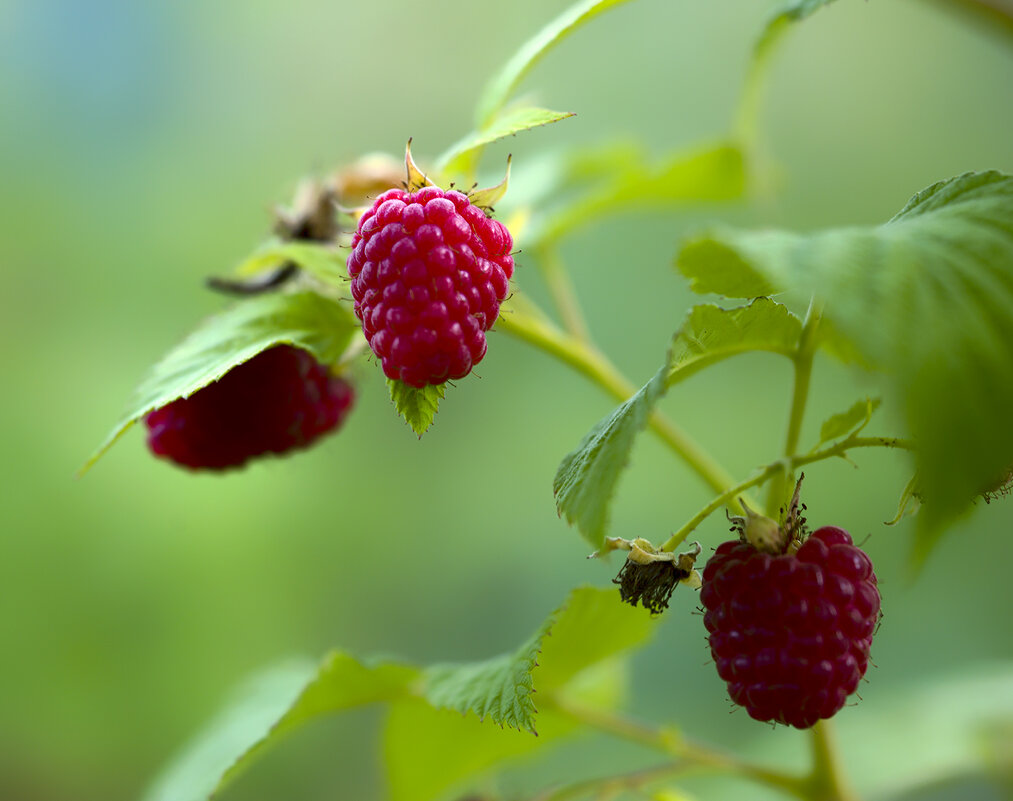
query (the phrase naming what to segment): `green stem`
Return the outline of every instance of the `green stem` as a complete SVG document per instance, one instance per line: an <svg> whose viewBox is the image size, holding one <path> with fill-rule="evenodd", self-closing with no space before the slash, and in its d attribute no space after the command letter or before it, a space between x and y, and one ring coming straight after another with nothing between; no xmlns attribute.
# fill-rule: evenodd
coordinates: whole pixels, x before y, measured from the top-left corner
<svg viewBox="0 0 1013 801"><path fill-rule="evenodd" d="M540 267L554 304L562 320L564 329L570 334L583 342L590 343L589 331L577 298L574 285L563 264L555 245L548 244L539 248L536 254L537 263Z"/></svg>
<svg viewBox="0 0 1013 801"><path fill-rule="evenodd" d="M694 769L702 769L732 773L782 790L801 799L812 799L808 794L811 777L800 777L751 763L681 736L677 732L636 720L605 710L580 704L552 695L542 699L542 707L552 709L585 726L621 739L634 742L673 757L678 761L667 767L672 772ZM575 796L567 794L559 797L568 798Z"/></svg>
<svg viewBox="0 0 1013 801"><path fill-rule="evenodd" d="M806 797L814 801L858 801L858 797L848 783L842 771L832 726L829 720L821 720L810 729L813 760L813 769L807 781Z"/></svg>
<svg viewBox="0 0 1013 801"><path fill-rule="evenodd" d="M970 21L978 25L984 32L992 34L1001 34L1009 37L1013 36L1013 4L1004 0L933 0L934 4L963 15Z"/></svg>
<svg viewBox="0 0 1013 801"><path fill-rule="evenodd" d="M797 449L808 396L814 356L817 346L816 335L821 317L822 306L814 298L811 302L804 322L798 346L793 358L794 370L793 390L789 420L783 453L785 461L791 460ZM777 518L779 509L784 501L786 490L793 482L793 476L788 472L775 477L770 486L767 505L770 517Z"/></svg>
<svg viewBox="0 0 1013 801"><path fill-rule="evenodd" d="M856 448L875 447L896 448L913 450L912 442L898 438L886 437L868 437L850 436L833 445L821 450L772 463L748 479L720 494L695 514L692 518L660 547L665 551L672 551L682 543L704 520L721 507L727 505L731 499L779 475L783 475L805 465L835 457L843 456L849 450Z"/></svg>
<svg viewBox="0 0 1013 801"><path fill-rule="evenodd" d="M590 344L562 331L542 315L530 302L515 297L513 313L500 314L496 328L530 344L568 365L620 401L628 400L638 390L599 350ZM734 483L733 477L685 432L661 413L655 410L648 419L648 427L715 492L723 492Z"/></svg>

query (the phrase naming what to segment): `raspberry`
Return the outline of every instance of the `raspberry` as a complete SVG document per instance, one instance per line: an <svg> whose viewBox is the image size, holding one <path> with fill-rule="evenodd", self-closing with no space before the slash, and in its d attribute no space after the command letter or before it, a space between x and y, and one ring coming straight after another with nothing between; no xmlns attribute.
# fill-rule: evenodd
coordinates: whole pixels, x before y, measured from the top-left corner
<svg viewBox="0 0 1013 801"><path fill-rule="evenodd" d="M500 303L505 299L513 271L512 238L504 225L490 218L463 193L428 186L412 192L392 188L378 197L360 220L347 263L355 309L371 349L380 358L385 375L416 388L465 377L487 352L486 333L497 319Z"/></svg>
<svg viewBox="0 0 1013 801"><path fill-rule="evenodd" d="M353 405L354 389L343 379L332 375L305 350L281 344L267 350L229 371L226 375L187 398L178 399L148 414L145 419L148 430L148 444L153 453L188 468L218 470L240 466L249 459L268 453L281 453L306 447L323 435L339 427Z"/></svg>
<svg viewBox="0 0 1013 801"><path fill-rule="evenodd" d="M747 542L729 541L719 546L704 569L701 596L712 656L733 700L757 720L779 722L803 729L835 714L856 689L867 668L873 634L879 619L880 599L870 558L853 544L849 533L838 527L823 527L814 532L796 551L773 555L762 552Z"/></svg>

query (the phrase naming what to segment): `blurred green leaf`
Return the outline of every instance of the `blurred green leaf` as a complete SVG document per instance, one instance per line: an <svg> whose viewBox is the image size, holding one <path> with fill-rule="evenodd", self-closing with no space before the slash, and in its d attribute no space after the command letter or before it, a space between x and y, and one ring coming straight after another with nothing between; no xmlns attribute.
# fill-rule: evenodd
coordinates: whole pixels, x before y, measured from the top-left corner
<svg viewBox="0 0 1013 801"><path fill-rule="evenodd" d="M626 465L637 433L645 427L656 402L666 392L669 367L667 363L643 388L594 426L573 451L565 456L557 469L553 485L558 514L565 516L596 549L602 545L607 528L610 502L621 472Z"/></svg>
<svg viewBox="0 0 1013 801"><path fill-rule="evenodd" d="M231 369L273 346L284 343L308 350L322 363L337 362L359 327L349 305L336 302L313 292L282 293L276 292L245 300L208 319L186 339L157 363L135 393L126 412L103 443L81 470L81 474L87 471L130 426L150 412L178 398L186 397L222 377Z"/></svg>
<svg viewBox="0 0 1013 801"><path fill-rule="evenodd" d="M330 245L307 242L286 242L278 240L272 240L262 246L239 265L236 272L240 275L252 275L288 262L292 263L329 286L343 291L343 296L350 299L349 282L346 267L347 251Z"/></svg>
<svg viewBox="0 0 1013 801"><path fill-rule="evenodd" d="M816 447L824 443L861 430L870 420L873 414L882 402L879 398L866 398L855 402L848 410L830 416L821 425L819 442Z"/></svg>
<svg viewBox="0 0 1013 801"><path fill-rule="evenodd" d="M405 695L418 674L414 668L391 664L366 664L344 653L333 653L318 667L307 661L295 662L263 673L245 685L213 722L180 755L144 796L144 801L206 801L222 790L264 750L272 746L290 731L322 715Z"/></svg>
<svg viewBox="0 0 1013 801"><path fill-rule="evenodd" d="M747 306L726 309L710 304L697 305L691 309L684 324L673 340L670 361L669 386L684 380L710 365L735 355L753 351L767 351L791 357L797 347L802 327L801 321L784 306L768 298L759 297Z"/></svg>
<svg viewBox="0 0 1013 801"><path fill-rule="evenodd" d="M481 130L487 127L509 100L518 84L533 66L553 47L582 25L604 12L629 0L583 0L565 11L544 27L521 47L502 69L491 78L480 95L476 110L476 127Z"/></svg>
<svg viewBox="0 0 1013 801"><path fill-rule="evenodd" d="M437 168L442 172L453 174L462 169L458 162L461 158L476 149L521 132L560 121L575 116L574 112L561 112L535 107L523 106L506 110L495 118L490 124L478 131L470 133L453 145L436 160Z"/></svg>
<svg viewBox="0 0 1013 801"><path fill-rule="evenodd" d="M871 363L892 375L892 388L916 442L923 505L915 561L922 561L946 524L1013 463L1013 428L1008 425L1009 408L1013 408L1013 178L994 172L969 173L936 184L913 197L899 214L882 226L833 229L802 235L779 231L744 232L722 228L688 242L678 259L684 274L707 278L709 291L739 294L745 285L755 290L758 277L802 302L815 293L826 301L825 315Z"/></svg>
<svg viewBox="0 0 1013 801"><path fill-rule="evenodd" d="M553 708L554 697L579 698L582 703L608 707L620 702L625 676L619 656L645 643L653 632L655 623L647 612L620 603L616 591L582 587L572 592L566 603L546 620L532 638L514 654L474 665L436 666L426 671L428 684L422 694L434 705L449 709L435 709L414 699L396 701L392 706L384 737L384 750L391 801L429 801L469 778L503 762L547 746L577 729L574 723ZM530 702L532 692L547 708L538 712L538 737L532 737L529 731L502 730L482 722L468 711L510 727L518 700L510 694L509 681L487 681L492 672L501 677L510 672L516 693ZM497 666L504 661L514 666L514 671L503 671ZM541 649L536 666L529 661ZM497 718L497 708L506 715Z"/></svg>
<svg viewBox="0 0 1013 801"><path fill-rule="evenodd" d="M550 243L609 214L634 211L665 205L728 201L740 198L745 190L745 173L742 152L735 146L725 142L672 154L657 164L647 164L642 155L635 160L629 148L614 148L608 151L598 150L572 157L570 174L573 179L590 179L589 168L603 170L591 186L581 188L570 201L558 209L550 212L529 231L526 237L527 241Z"/></svg>
<svg viewBox="0 0 1013 801"><path fill-rule="evenodd" d="M387 382L391 398L397 411L420 438L432 424L438 409L439 403L445 396L445 384L437 385L427 385L421 388L412 387L398 380L388 379Z"/></svg>

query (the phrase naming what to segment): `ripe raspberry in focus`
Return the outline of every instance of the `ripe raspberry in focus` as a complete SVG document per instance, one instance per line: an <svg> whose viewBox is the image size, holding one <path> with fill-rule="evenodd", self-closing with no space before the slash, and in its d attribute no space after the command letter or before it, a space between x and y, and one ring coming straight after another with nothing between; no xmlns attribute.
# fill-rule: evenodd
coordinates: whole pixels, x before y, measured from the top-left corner
<svg viewBox="0 0 1013 801"><path fill-rule="evenodd" d="M465 377L487 352L486 333L496 321L513 272L512 239L507 229L461 192L428 186L412 192L392 188L378 197L360 220L347 263L356 312L372 350L380 358L385 375L416 388Z"/></svg>
<svg viewBox="0 0 1013 801"><path fill-rule="evenodd" d="M287 345L280 345L266 350L234 368L218 381L203 388L189 397L176 400L148 414L145 419L148 430L148 444L153 453L188 468L219 470L240 466L249 459L268 453L281 453L306 447L323 435L338 428L349 412L354 402L354 389L344 379L334 376L307 351Z"/></svg>
<svg viewBox="0 0 1013 801"><path fill-rule="evenodd" d="M870 558L852 543L850 535L839 527L823 527L814 532L796 551L775 555L761 552L745 541L728 541L719 546L704 569L701 596L712 656L734 702L745 707L753 719L783 723L802 729L835 714L856 689L867 668L873 634L879 619L880 599Z"/></svg>

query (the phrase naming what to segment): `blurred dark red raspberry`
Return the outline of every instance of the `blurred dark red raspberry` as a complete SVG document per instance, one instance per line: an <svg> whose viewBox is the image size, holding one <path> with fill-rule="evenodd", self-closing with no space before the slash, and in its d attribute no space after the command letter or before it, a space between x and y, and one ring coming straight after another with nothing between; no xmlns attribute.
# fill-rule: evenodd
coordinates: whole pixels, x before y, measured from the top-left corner
<svg viewBox="0 0 1013 801"><path fill-rule="evenodd" d="M231 370L222 378L184 399L178 399L148 414L145 420L148 430L148 444L153 453L188 468L218 470L240 466L251 458L270 453L283 453L308 446L318 438L340 426L354 403L354 388L342 378L334 376L307 351L287 345L279 345L262 352Z"/></svg>
<svg viewBox="0 0 1013 801"><path fill-rule="evenodd" d="M490 218L463 193L431 186L411 193L396 188L381 194L361 218L347 263L356 312L372 351L381 359L385 375L417 388L465 377L486 354L486 333L497 319L500 304L506 297L513 270L512 237L502 224Z"/></svg>
<svg viewBox="0 0 1013 801"><path fill-rule="evenodd" d="M853 544L849 533L837 527L823 527L814 532L794 553L772 555L760 552L747 542L731 541L721 544L704 569L701 594L711 652L733 701L745 707L752 718L806 728L835 714L856 689L867 668L872 638L879 619L880 597L870 559Z"/></svg>

